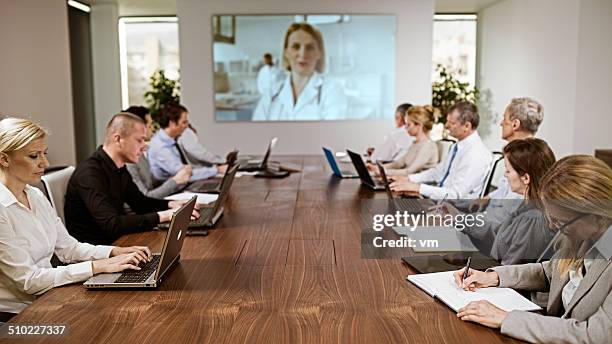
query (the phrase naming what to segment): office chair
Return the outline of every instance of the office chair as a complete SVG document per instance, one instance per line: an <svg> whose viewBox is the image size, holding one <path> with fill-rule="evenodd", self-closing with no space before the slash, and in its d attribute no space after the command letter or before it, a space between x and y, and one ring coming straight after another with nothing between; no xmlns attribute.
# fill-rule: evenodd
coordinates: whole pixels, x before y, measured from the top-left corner
<svg viewBox="0 0 612 344"><path fill-rule="evenodd" d="M47 191L42 181L38 181L40 182L33 183L29 183L29 185L34 187L40 190L48 200L49 198L49 194L48 196Z"/></svg>
<svg viewBox="0 0 612 344"><path fill-rule="evenodd" d="M481 193L479 197L483 197L490 193L492 186L496 186L496 184L500 177L500 174L503 173L503 153L496 151L492 152L493 157L488 174L487 174Z"/></svg>
<svg viewBox="0 0 612 344"><path fill-rule="evenodd" d="M75 169L73 166L69 166L62 169L43 175L41 179L42 183L43 184L50 202L60 219L65 223L64 214L64 210L65 196L68 182Z"/></svg>

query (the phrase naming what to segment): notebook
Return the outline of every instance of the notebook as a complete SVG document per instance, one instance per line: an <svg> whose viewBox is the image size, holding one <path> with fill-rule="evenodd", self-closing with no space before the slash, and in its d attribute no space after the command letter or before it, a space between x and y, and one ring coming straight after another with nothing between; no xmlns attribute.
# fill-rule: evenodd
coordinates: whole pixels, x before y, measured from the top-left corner
<svg viewBox="0 0 612 344"><path fill-rule="evenodd" d="M202 204L208 204L216 201L219 196L218 194L197 193L189 192L184 192L172 195L163 198L166 200L190 200L193 196L197 196L197 203Z"/></svg>
<svg viewBox="0 0 612 344"><path fill-rule="evenodd" d="M514 290L509 288L482 288L475 291L465 291L456 286L453 275L454 271L441 272L408 276L407 280L423 290L431 296L440 300L456 312L461 308L473 301L487 300L502 310L509 312L514 310L531 311L542 310L539 306L524 297Z"/></svg>

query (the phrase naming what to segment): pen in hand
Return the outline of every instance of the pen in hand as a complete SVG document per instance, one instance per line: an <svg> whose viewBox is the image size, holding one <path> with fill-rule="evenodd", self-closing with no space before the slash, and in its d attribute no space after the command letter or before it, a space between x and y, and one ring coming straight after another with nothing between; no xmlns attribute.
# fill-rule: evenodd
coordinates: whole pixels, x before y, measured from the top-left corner
<svg viewBox="0 0 612 344"><path fill-rule="evenodd" d="M465 269L463 274L462 281L462 282L464 281L468 278L469 274L470 267L471 263L471 257L468 257L468 258Z"/></svg>
<svg viewBox="0 0 612 344"><path fill-rule="evenodd" d="M442 205L447 198L448 194L447 192L441 200L437 201L436 208L436 213L441 214L442 214L442 208L441 210Z"/></svg>

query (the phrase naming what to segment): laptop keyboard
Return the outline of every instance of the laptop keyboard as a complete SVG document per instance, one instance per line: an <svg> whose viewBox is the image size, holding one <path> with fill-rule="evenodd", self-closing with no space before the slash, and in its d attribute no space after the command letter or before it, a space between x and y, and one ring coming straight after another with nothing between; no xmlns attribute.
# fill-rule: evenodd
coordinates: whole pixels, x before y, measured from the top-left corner
<svg viewBox="0 0 612 344"><path fill-rule="evenodd" d="M202 227L207 225L207 222L213 210L213 208L201 208L200 211L200 216L198 219L190 221L189 226L190 227Z"/></svg>
<svg viewBox="0 0 612 344"><path fill-rule="evenodd" d="M405 211L409 213L419 213L424 210L422 206L421 207L420 201L419 199L401 198L396 198L394 200L398 210Z"/></svg>
<svg viewBox="0 0 612 344"><path fill-rule="evenodd" d="M123 271L121 275L114 283L144 283L155 271L158 266L161 255L154 255L151 261L139 264L140 270L129 270Z"/></svg>
<svg viewBox="0 0 612 344"><path fill-rule="evenodd" d="M189 224L189 227L205 227L209 225L209 215L210 217L212 210L213 212L213 208L202 208L198 211L200 212L200 217L196 220L191 220ZM165 229L169 228L170 223L168 222L164 222L166 223L162 223L158 224L158 228L162 228Z"/></svg>
<svg viewBox="0 0 612 344"><path fill-rule="evenodd" d="M202 192L209 191L218 191L220 186L220 184L218 183L207 183L200 186L199 185L198 191Z"/></svg>

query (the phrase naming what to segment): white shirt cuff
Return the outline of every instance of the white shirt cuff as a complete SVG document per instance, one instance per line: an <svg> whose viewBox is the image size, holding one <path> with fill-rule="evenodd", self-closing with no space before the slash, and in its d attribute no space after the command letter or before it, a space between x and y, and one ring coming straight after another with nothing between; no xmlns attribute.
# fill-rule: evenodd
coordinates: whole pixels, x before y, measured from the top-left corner
<svg viewBox="0 0 612 344"><path fill-rule="evenodd" d="M54 282L54 286L61 286L67 284L84 281L88 279L93 276L93 270L91 261L87 261L79 263L72 264L65 266L61 266L55 269L59 270L55 275Z"/></svg>
<svg viewBox="0 0 612 344"><path fill-rule="evenodd" d="M435 194L437 187L432 186L427 184L421 183L420 186L420 194L425 197L430 198L436 198L432 196Z"/></svg>
<svg viewBox="0 0 612 344"><path fill-rule="evenodd" d="M105 259L110 257L110 254L112 250L116 246L98 245L96 247L95 255L94 259Z"/></svg>

